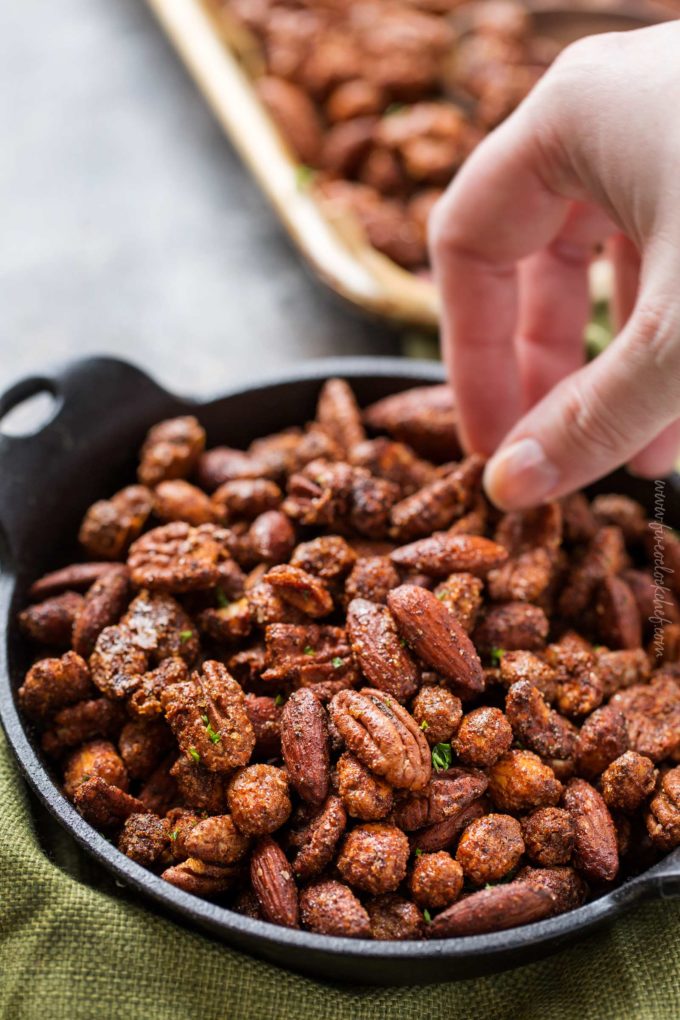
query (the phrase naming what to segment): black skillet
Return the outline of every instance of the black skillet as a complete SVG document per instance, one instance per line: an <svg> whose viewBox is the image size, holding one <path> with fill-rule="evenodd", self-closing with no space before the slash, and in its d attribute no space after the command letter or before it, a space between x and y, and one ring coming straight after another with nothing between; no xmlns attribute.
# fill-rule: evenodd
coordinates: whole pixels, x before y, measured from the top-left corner
<svg viewBox="0 0 680 1020"><path fill-rule="evenodd" d="M72 542L85 507L133 478L136 453L147 428L160 418L194 412L208 429L209 443L242 446L257 436L312 418L320 383L333 374L349 378L361 404L414 385L442 380L441 367L427 362L350 358L312 363L266 383L233 390L216 400L201 404L169 394L139 370L115 359L79 361L49 375L23 380L0 398L0 419L14 406L37 392L48 390L56 399L54 416L35 434L13 438L0 434L0 619L5 629L0 647L0 716L23 773L41 800L74 838L121 881L188 926L202 929L235 947L281 965L329 979L397 985L466 978L530 962L554 951L617 916L644 898L680 894L680 849L648 871L577 910L546 921L495 934L431 942L385 943L324 937L254 921L176 889L128 859L80 817L61 794L18 715L13 694L29 661L29 652L13 623L31 580L78 554ZM598 487L629 494L653 508L653 485L620 473ZM672 526L680 525L680 483L676 476L665 485L665 520Z"/></svg>

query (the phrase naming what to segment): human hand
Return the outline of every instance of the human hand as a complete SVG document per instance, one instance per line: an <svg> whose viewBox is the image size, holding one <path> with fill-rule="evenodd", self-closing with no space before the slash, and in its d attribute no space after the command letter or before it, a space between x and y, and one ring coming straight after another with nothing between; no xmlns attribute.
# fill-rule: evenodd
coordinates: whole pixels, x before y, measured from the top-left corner
<svg viewBox="0 0 680 1020"><path fill-rule="evenodd" d="M640 475L655 476L670 472L680 444L680 22L631 32L590 37L568 47L517 111L478 147L434 210L430 223L431 255L443 302L443 348L460 411L462 439L467 447L490 457L484 481L491 499L505 509L524 507L564 495L627 462ZM584 365L583 333L589 317L588 269L594 246L606 242L613 257L616 280L615 312L620 330L614 342L589 365Z"/></svg>

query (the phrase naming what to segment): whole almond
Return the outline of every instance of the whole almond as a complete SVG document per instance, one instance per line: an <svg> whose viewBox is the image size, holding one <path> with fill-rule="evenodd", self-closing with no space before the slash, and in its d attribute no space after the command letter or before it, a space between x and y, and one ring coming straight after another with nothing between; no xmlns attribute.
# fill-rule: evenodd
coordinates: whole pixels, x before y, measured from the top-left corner
<svg viewBox="0 0 680 1020"><path fill-rule="evenodd" d="M347 612L347 626L354 653L362 671L371 686L390 694L397 700L403 703L413 696L418 689L419 671L412 657L401 644L394 619L388 609L363 599L354 599L349 605Z"/></svg>
<svg viewBox="0 0 680 1020"><path fill-rule="evenodd" d="M388 606L396 621L398 629L417 656L451 684L455 692L462 697L478 695L484 688L484 672L475 648L456 617L428 590L416 585L403 585L388 593Z"/></svg>
<svg viewBox="0 0 680 1020"><path fill-rule="evenodd" d="M287 80L273 76L262 76L257 83L257 93L295 153L303 163L313 165L317 163L322 142L321 127L317 112L309 96L300 88Z"/></svg>
<svg viewBox="0 0 680 1020"><path fill-rule="evenodd" d="M399 567L419 571L435 577L445 577L451 573L462 572L470 573L482 578L486 576L489 571L502 565L508 558L507 550L496 542L480 536L463 534L450 534L442 532L398 548L391 555L392 561Z"/></svg>
<svg viewBox="0 0 680 1020"><path fill-rule="evenodd" d="M433 938L473 935L515 927L536 921L549 916L553 907L553 897L544 889L533 888L526 883L513 882L503 885L497 885L473 894L459 901L438 915L428 927L426 934Z"/></svg>
<svg viewBox="0 0 680 1020"><path fill-rule="evenodd" d="M574 779L569 782L564 795L563 805L570 813L574 826L574 866L587 880L597 883L613 881L618 872L619 864L616 831L613 821L605 802L597 790L584 780Z"/></svg>
<svg viewBox="0 0 680 1020"><path fill-rule="evenodd" d="M321 804L328 794L330 777L328 724L325 710L310 688L301 688L293 693L284 706L280 722L282 755L292 784L302 799L313 804Z"/></svg>
<svg viewBox="0 0 680 1020"><path fill-rule="evenodd" d="M272 923L288 927L299 927L298 894L291 867L279 845L271 837L267 836L259 841L252 852L250 868L251 883L266 919Z"/></svg>
<svg viewBox="0 0 680 1020"><path fill-rule="evenodd" d="M456 456L460 449L456 426L457 418L451 389L447 384L415 388L383 398L364 410L364 420L371 429L388 432L394 438L411 446L420 456L437 461L443 461Z"/></svg>
<svg viewBox="0 0 680 1020"><path fill-rule="evenodd" d="M366 437L356 399L349 385L342 379L335 378L327 380L323 387L318 400L316 419L341 447L348 454L352 447L364 441Z"/></svg>

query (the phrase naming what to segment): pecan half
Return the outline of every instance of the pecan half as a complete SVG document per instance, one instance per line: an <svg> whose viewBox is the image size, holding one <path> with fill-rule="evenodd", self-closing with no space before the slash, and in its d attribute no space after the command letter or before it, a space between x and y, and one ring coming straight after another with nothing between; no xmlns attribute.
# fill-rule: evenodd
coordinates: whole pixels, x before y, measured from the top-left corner
<svg viewBox="0 0 680 1020"><path fill-rule="evenodd" d="M132 544L128 559L128 566L134 584L154 590L181 592L210 588L218 585L221 577L220 565L230 558L227 546L229 533L211 524L205 524L195 528L185 522L176 521L148 532Z"/></svg>
<svg viewBox="0 0 680 1020"><path fill-rule="evenodd" d="M207 863L196 858L189 858L185 861L167 868L161 875L162 879L186 892L205 898L216 896L228 890L234 881L238 873L235 868Z"/></svg>
<svg viewBox="0 0 680 1020"><path fill-rule="evenodd" d="M333 610L333 600L328 590L319 578L299 568L288 564L275 567L268 571L263 580L271 585L279 596L306 615L315 618L326 616Z"/></svg>
<svg viewBox="0 0 680 1020"><path fill-rule="evenodd" d="M339 841L346 827L347 817L341 799L330 795L325 802L311 818L299 828L293 829L290 835L291 845L298 850L293 860L293 871L300 881L305 881L321 874L332 861Z"/></svg>
<svg viewBox="0 0 680 1020"><path fill-rule="evenodd" d="M194 672L189 681L168 687L161 694L161 702L167 719L184 754L210 771L227 772L248 762L255 744L255 736L247 714L244 694L239 684L232 678L223 664L215 661L205 661L200 671Z"/></svg>
<svg viewBox="0 0 680 1020"><path fill-rule="evenodd" d="M422 790L428 783L431 773L431 753L422 731L407 711L392 698L379 690L365 689L361 692L349 690L342 691L333 698L330 705L331 718L349 749L373 772L383 777L393 786L403 789Z"/></svg>

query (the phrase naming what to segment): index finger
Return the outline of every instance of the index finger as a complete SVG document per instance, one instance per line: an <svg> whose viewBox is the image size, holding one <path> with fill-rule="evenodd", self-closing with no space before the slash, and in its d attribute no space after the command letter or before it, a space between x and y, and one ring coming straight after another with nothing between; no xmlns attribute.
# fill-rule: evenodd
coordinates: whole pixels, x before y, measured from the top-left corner
<svg viewBox="0 0 680 1020"><path fill-rule="evenodd" d="M442 299L442 347L460 412L462 439L468 448L489 456L523 412L520 379L513 341L518 315L518 262L549 243L558 233L567 216L572 195L563 194L547 179L559 176L547 160L543 132L539 129L532 96L502 125L478 147L448 189L431 216L430 239L432 263Z"/></svg>

